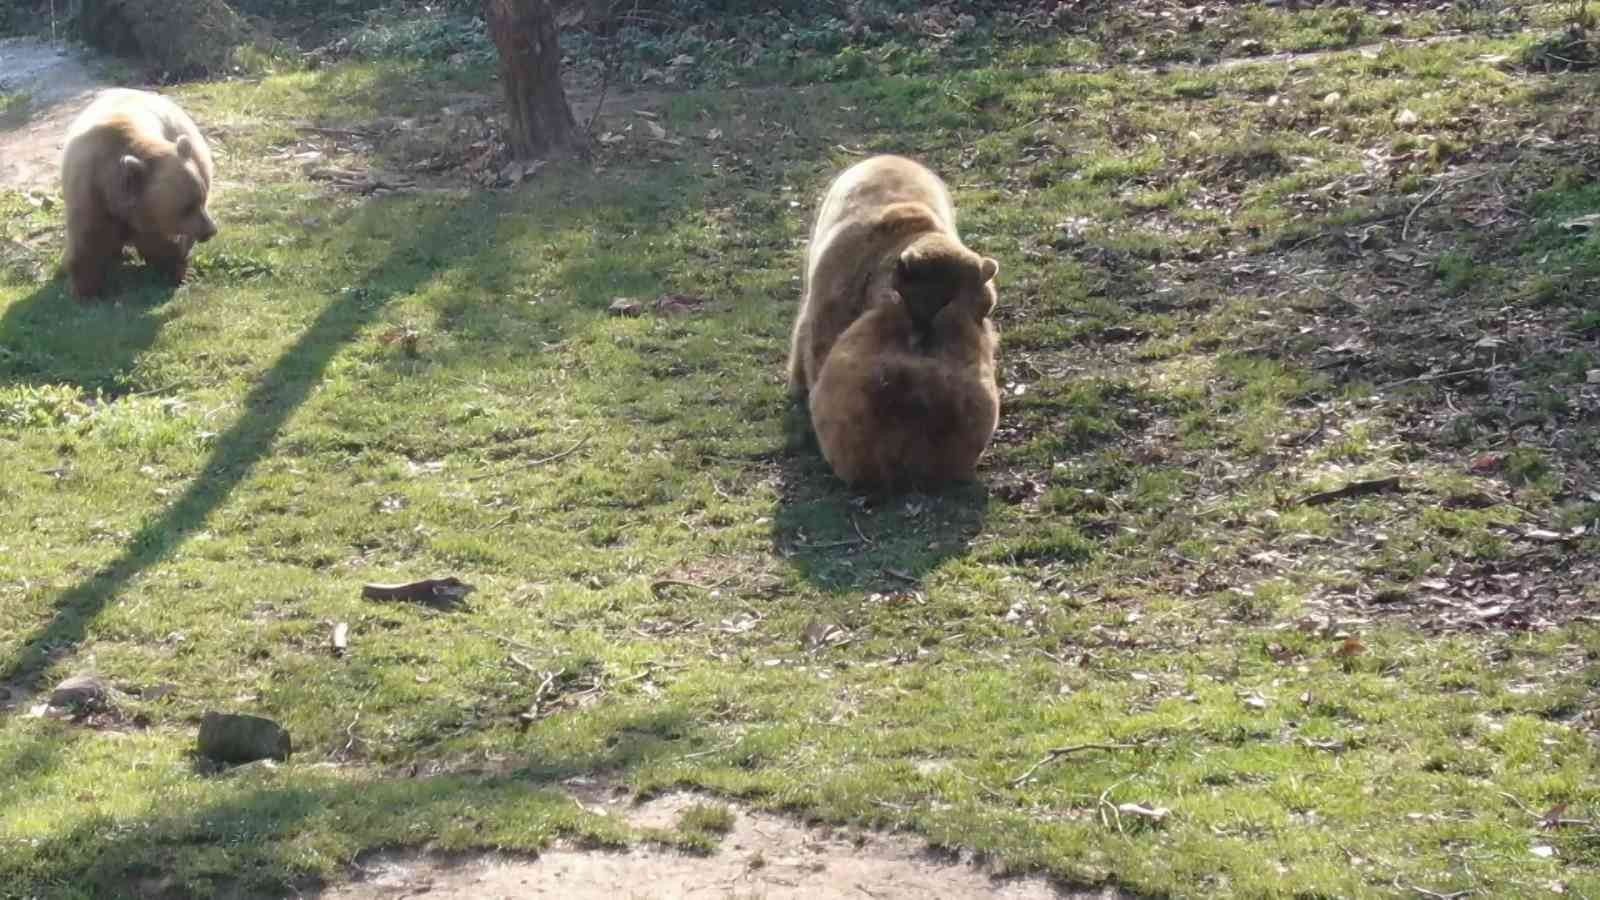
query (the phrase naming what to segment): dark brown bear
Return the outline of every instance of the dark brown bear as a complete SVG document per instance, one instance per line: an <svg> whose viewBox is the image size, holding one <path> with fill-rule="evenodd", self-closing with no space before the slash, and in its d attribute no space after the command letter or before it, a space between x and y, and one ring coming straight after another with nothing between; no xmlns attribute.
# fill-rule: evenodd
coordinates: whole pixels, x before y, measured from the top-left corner
<svg viewBox="0 0 1600 900"><path fill-rule="evenodd" d="M805 277L805 294L793 334L790 365L791 389L807 395L812 424L825 457L838 476L852 485L896 487L971 478L998 422L999 397L993 366L997 339L990 315L997 299L993 283L998 263L967 248L956 233L953 206L942 180L920 164L900 157L879 156L853 166L836 179L824 199L813 234Z"/></svg>
<svg viewBox="0 0 1600 900"><path fill-rule="evenodd" d="M74 295L84 299L101 295L107 275L120 258L123 247L132 244L147 263L162 271L175 284L186 279L188 256L195 242L204 242L216 234L218 228L206 210L213 171L210 149L192 119L173 102L154 93L125 89L104 90L69 128L61 166L67 239L64 263Z"/></svg>

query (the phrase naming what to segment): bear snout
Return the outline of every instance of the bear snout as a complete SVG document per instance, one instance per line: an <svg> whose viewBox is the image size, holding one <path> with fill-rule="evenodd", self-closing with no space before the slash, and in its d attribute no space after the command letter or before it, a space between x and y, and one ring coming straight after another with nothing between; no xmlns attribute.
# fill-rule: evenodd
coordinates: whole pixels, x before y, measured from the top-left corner
<svg viewBox="0 0 1600 900"><path fill-rule="evenodd" d="M208 214L202 217L201 227L195 236L198 241L202 243L206 242L216 235L218 229L214 221Z"/></svg>

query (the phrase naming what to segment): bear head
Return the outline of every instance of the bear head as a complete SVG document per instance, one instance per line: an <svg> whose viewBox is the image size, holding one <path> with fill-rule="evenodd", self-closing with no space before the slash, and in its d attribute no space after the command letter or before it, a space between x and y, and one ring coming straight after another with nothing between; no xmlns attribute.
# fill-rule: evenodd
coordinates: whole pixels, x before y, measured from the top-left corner
<svg viewBox="0 0 1600 900"><path fill-rule="evenodd" d="M975 319L981 320L990 314L997 300L993 282L998 270L998 263L993 259L976 254L947 233L931 232L918 237L902 250L897 259L893 283L895 291L903 298L908 313L919 327L927 327L941 310L953 303L969 311Z"/></svg>
<svg viewBox="0 0 1600 900"><path fill-rule="evenodd" d="M190 138L186 134L175 141L168 152L155 153L143 158L127 154L120 159L118 206L133 229L172 237L186 237L197 242L205 242L217 233L217 226L207 211L209 179L202 167Z"/></svg>

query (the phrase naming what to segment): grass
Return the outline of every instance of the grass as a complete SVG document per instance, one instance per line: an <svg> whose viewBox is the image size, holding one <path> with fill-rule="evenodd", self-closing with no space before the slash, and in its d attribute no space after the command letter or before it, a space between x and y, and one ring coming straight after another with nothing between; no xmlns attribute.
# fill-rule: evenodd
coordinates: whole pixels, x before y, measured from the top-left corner
<svg viewBox="0 0 1600 900"><path fill-rule="evenodd" d="M713 850L736 803L862 826L902 828L1070 883L1113 882L1145 895L1370 896L1475 890L1485 895L1600 894L1600 849L1593 824L1544 828L1529 811L1595 818L1599 672L1595 450L1600 443L1592 301L1596 234L1563 224L1600 210L1578 120L1591 106L1592 76L1531 74L1492 63L1534 39L1527 31L1448 34L1440 13L1404 13L1385 21L1447 43L1211 68L1050 70L1069 51L1051 35L1011 43L1002 58L854 64L851 77L798 90L709 85L631 98L602 117L597 162L550 165L517 189L487 193L417 160L466 161L445 108L484 83L458 66L367 59L177 89L220 146L219 238L200 249L194 283L172 292L130 266L117 305L77 307L52 277L60 207L0 194L0 605L0 677L18 701L77 670L101 671L125 693L114 712L83 723L9 713L0 741L0 884L23 896L268 894L346 876L357 853L378 846L537 849L561 838L605 846L664 839ZM808 217L829 176L867 151L914 152L951 177L968 242L1001 260L1002 423L979 484L934 495L855 498L833 480L787 410L782 371ZM189 756L205 709L267 714L295 735L288 765L213 776ZM712 794L663 839L582 811L561 788L573 776ZM1350 12L1229 9L1268 50L1344 45L1380 26ZM286 159L313 149L342 164L414 170L421 189L368 198L335 191ZM463 611L362 601L359 585L447 573L477 586ZM1129 43L1110 63L1208 57L1187 33ZM701 298L682 315L608 316L614 298ZM1305 506L1312 493L1394 474L1405 490ZM1136 746L1067 756L1019 777L1055 748L1088 742ZM1120 802L1170 808L1162 821L1101 817ZM308 122L379 136L358 142L302 129ZM646 109L677 143L654 140L631 110ZM416 118L402 135L370 124L384 115ZM780 84L816 77L801 63L772 73ZM349 625L349 652L331 652L335 624ZM1425 125L1400 134L1402 106Z"/></svg>

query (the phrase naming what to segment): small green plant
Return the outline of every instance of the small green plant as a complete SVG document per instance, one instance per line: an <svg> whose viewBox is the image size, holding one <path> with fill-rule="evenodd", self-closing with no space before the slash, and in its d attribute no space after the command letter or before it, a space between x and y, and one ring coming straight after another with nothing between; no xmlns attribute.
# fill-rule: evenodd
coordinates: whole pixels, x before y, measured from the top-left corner
<svg viewBox="0 0 1600 900"><path fill-rule="evenodd" d="M51 428L64 424L72 424L86 419L94 412L79 390L69 385L24 385L0 389L0 426L17 429L34 429Z"/></svg>
<svg viewBox="0 0 1600 900"><path fill-rule="evenodd" d="M1480 267L1464 252L1451 250L1445 253L1435 263L1435 274L1440 283L1441 289L1448 295L1458 295L1468 290L1481 275Z"/></svg>
<svg viewBox="0 0 1600 900"><path fill-rule="evenodd" d="M362 58L373 59L417 60L434 62L458 59L474 64L493 63L496 51L481 21L466 16L445 14L397 16L391 14L377 14L350 35L349 41L352 54Z"/></svg>
<svg viewBox="0 0 1600 900"><path fill-rule="evenodd" d="M1504 468L1508 482L1519 486L1534 485L1545 481L1552 473L1548 462L1541 451L1533 448L1518 448L1509 452L1505 459Z"/></svg>
<svg viewBox="0 0 1600 900"><path fill-rule="evenodd" d="M677 825L678 842L681 847L694 852L707 853L714 851L725 835L732 831L735 823L735 815L727 806L720 804L698 803L681 812Z"/></svg>
<svg viewBox="0 0 1600 900"><path fill-rule="evenodd" d="M730 808L722 804L698 803L682 811L678 821L678 827L681 831L720 835L727 834L733 829L736 819Z"/></svg>

